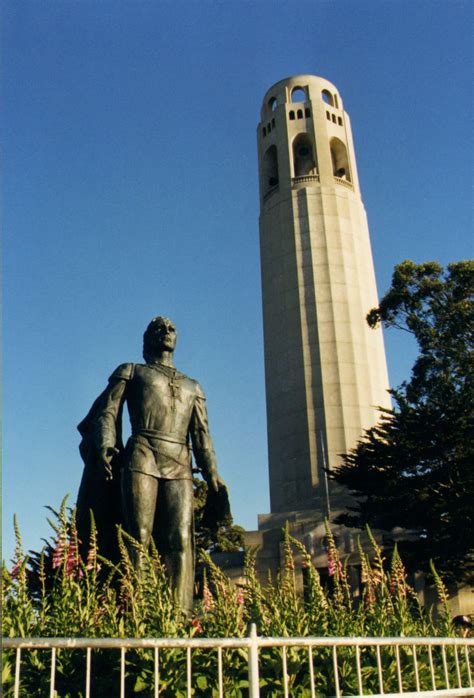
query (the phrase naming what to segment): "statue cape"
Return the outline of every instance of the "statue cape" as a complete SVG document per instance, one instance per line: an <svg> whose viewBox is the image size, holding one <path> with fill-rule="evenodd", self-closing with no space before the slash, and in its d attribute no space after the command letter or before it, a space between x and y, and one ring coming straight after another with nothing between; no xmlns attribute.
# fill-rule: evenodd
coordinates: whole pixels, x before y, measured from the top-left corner
<svg viewBox="0 0 474 698"><path fill-rule="evenodd" d="M114 562L118 562L119 556L117 537L117 526L123 523L123 518L121 509L120 472L124 449L121 430L122 418L122 408L116 421L116 432L117 436L116 445L118 452L113 458L111 463L113 476L112 480L106 480L103 466L99 460L93 437L95 423L103 407L108 387L97 398L86 416L77 427L82 437L79 447L80 453L84 463L84 468L77 500L76 520L82 560L86 560L90 545L91 529L91 513L93 517L97 533L97 543L100 554Z"/></svg>

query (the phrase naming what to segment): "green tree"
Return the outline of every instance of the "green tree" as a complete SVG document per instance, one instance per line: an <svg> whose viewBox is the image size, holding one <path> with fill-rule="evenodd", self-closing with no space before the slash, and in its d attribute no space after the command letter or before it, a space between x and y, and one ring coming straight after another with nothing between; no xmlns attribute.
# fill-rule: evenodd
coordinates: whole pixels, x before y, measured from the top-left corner
<svg viewBox="0 0 474 698"><path fill-rule="evenodd" d="M368 430L355 448L343 457L343 465L333 474L336 480L350 489L357 499L351 513L340 517L337 522L359 527L367 525L390 531L398 526L412 533L400 545L404 559L410 568L428 571L430 558L447 579L472 581L474 576L474 469L473 448L474 422L473 413L474 393L473 360L474 320L473 303L474 261L465 261L449 264L445 270L435 262L421 264L405 261L395 267L391 287L379 304L366 318L370 326L375 327L381 322L385 328L395 327L412 334L418 343L419 354L413 366L410 379L392 391L394 410L383 410L380 423Z"/></svg>
<svg viewBox="0 0 474 698"><path fill-rule="evenodd" d="M196 557L201 551L210 552L235 552L243 549L244 545L244 538L245 530L241 527L234 524L231 516L229 516L218 525L213 528L209 528L204 525L203 520L208 491L208 487L205 481L200 478L193 477L194 489L194 510Z"/></svg>

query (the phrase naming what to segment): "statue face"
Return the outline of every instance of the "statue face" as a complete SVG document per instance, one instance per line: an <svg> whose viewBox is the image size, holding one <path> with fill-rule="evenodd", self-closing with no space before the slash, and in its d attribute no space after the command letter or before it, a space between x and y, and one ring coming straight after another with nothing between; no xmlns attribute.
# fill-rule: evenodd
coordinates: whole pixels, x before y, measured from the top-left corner
<svg viewBox="0 0 474 698"><path fill-rule="evenodd" d="M177 337L175 325L170 319L159 317L153 324L153 331L150 337L150 347L155 351L174 351L176 344L176 337Z"/></svg>

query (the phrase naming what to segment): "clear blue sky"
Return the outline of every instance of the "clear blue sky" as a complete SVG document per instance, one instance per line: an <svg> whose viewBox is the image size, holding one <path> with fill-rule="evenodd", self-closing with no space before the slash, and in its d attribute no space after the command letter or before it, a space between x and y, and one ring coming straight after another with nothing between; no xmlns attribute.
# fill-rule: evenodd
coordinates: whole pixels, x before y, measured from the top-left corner
<svg viewBox="0 0 474 698"><path fill-rule="evenodd" d="M258 515L269 511L258 236L258 192L255 130L263 95L274 82L296 73L323 75L337 85L352 120L363 197L368 212L379 292L387 290L394 265L404 259L452 261L472 256L471 182L472 170L472 3L468 1L397 1L227 2L3 1L3 181L5 292L3 522L4 558L12 557L12 512L17 512L26 547L38 549L49 530L44 505L57 506L67 492L73 503L82 471L76 427L118 363L140 360L142 331L153 315L166 314L175 320L179 331L176 366L200 381L207 394L211 425L222 474L229 484L236 523L255 529ZM409 375L414 350L403 337L389 334L386 339L390 377L394 386Z"/></svg>

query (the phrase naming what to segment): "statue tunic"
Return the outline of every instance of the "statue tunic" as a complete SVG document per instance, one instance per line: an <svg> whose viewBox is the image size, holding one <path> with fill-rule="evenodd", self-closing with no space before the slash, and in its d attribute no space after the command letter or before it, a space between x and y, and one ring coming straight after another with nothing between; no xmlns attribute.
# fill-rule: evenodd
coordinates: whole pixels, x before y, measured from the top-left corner
<svg viewBox="0 0 474 698"><path fill-rule="evenodd" d="M206 478L216 471L216 459L209 431L205 397L199 383L171 367L156 363L144 364L123 364L116 369L109 379L109 386L94 424L94 441L97 448L114 447L117 443L117 428L123 406L126 402L129 413L132 433L127 443L123 460L123 468L162 479L192 479L191 450L194 454L196 464Z"/></svg>

